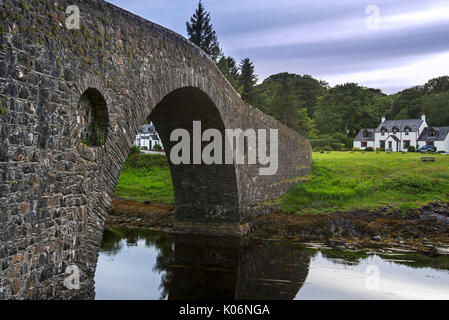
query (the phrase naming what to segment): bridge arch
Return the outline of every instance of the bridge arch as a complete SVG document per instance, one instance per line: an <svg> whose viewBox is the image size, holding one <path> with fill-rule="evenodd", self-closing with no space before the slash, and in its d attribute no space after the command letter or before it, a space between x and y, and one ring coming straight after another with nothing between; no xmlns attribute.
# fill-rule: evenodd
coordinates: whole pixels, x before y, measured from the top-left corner
<svg viewBox="0 0 449 320"><path fill-rule="evenodd" d="M240 222L238 211L238 191L235 168L233 164L193 164L193 154L190 154L190 164L173 164L169 158L170 150L176 142L170 141L170 133L176 129L185 129L190 135L191 150L193 150L193 140L195 139L193 131L193 121L199 121L201 125L201 132L210 129L218 129L224 137L225 127L221 114L214 103L206 93L196 87L184 87L172 91L159 102L149 115L161 137L169 161L176 203L176 216L178 221L208 222L213 221Z"/></svg>

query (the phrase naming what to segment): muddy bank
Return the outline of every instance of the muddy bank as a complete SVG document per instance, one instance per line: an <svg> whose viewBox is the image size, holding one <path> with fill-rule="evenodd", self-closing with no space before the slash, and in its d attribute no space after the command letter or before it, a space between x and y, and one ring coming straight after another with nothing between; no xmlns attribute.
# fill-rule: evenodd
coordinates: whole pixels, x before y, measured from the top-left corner
<svg viewBox="0 0 449 320"><path fill-rule="evenodd" d="M378 248L390 246L398 246L416 249L432 254L449 254L449 203L433 202L421 208L410 210L406 215L391 207L382 208L372 212L359 211L321 215L296 215L279 212L258 217L252 221L248 222L250 232L247 236L256 239L307 241L319 241L337 248L347 249L368 248ZM129 200L120 200L114 199L112 205L106 226L124 226L134 228L146 228L171 232L178 232L175 223L175 212L174 205L159 203L140 203Z"/></svg>

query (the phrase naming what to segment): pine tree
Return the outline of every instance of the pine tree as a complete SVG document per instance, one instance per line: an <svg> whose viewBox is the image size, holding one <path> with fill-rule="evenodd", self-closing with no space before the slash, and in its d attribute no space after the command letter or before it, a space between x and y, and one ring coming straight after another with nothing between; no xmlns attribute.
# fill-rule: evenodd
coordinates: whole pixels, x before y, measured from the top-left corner
<svg viewBox="0 0 449 320"><path fill-rule="evenodd" d="M230 83L236 90L239 90L239 82L238 84L239 78L239 70L237 66L236 61L231 57L230 56L226 57L222 56L218 62L217 64L220 70Z"/></svg>
<svg viewBox="0 0 449 320"><path fill-rule="evenodd" d="M252 63L249 58L246 58L241 61L240 68L240 73L239 82L242 87L241 90L241 96L244 101L251 103L254 99L254 86L257 81L257 77L254 72L254 67Z"/></svg>
<svg viewBox="0 0 449 320"><path fill-rule="evenodd" d="M216 34L210 21L210 13L205 10L203 4L199 0L198 7L193 15L190 19L190 23L186 22L187 31L190 42L191 41L198 46L215 62L221 54L221 49L220 49Z"/></svg>

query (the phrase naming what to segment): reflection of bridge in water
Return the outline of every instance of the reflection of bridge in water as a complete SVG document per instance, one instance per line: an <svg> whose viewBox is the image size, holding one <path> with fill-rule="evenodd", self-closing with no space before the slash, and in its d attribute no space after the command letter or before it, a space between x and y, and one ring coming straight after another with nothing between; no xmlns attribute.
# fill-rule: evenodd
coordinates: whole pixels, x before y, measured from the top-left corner
<svg viewBox="0 0 449 320"><path fill-rule="evenodd" d="M151 232L144 234L138 231L130 230L121 235L111 233L106 230L102 248L112 255L116 254L120 249L121 242L125 237L128 244L136 243L140 239L145 239L147 246L154 246L159 250L154 271L164 274L161 281L162 298L178 300L187 299L278 299L287 300L294 299L307 277L312 253L295 249L291 246L272 242L241 242L237 240L222 239L206 237L193 237L177 235L173 236Z"/></svg>

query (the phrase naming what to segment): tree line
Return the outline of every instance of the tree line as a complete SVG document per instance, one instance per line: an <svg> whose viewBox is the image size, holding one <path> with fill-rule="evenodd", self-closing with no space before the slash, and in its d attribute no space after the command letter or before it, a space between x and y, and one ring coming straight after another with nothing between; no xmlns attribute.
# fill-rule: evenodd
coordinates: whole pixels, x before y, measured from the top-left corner
<svg viewBox="0 0 449 320"><path fill-rule="evenodd" d="M383 114L389 119L413 119L420 118L421 112L426 114L428 124L432 126L449 126L449 76L443 76L432 79L422 85L409 88L395 94L387 95L379 89L367 88L355 83L348 83L331 87L324 81L315 79L309 75L300 75L285 72L269 76L262 83L258 84L253 62L248 58L243 59L238 66L234 58L224 55L219 45L216 33L213 29L210 15L200 1L194 14L186 24L189 40L199 46L217 65L223 74L234 88L239 92L243 100L260 109L291 128L310 138L332 139L343 143L349 148L352 144L352 140L361 128L373 128L377 127Z"/></svg>

